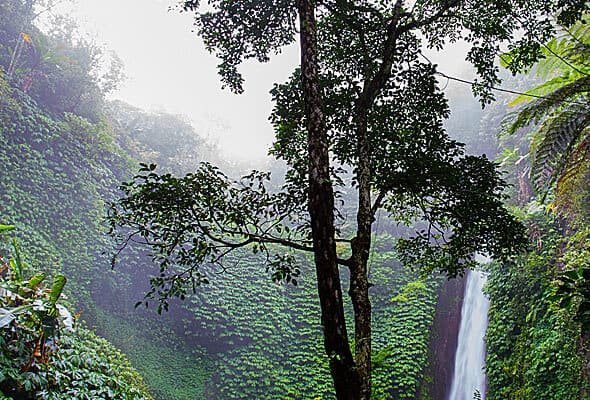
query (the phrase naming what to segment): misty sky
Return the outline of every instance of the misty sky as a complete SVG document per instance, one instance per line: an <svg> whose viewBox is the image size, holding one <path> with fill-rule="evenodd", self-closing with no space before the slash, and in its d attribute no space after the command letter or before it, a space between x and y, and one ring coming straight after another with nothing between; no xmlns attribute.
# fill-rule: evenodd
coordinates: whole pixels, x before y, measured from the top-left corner
<svg viewBox="0 0 590 400"><path fill-rule="evenodd" d="M82 29L94 33L99 41L118 54L125 66L126 80L119 91L112 96L136 106L150 110L165 111L188 116L200 134L218 143L228 156L241 160L254 161L265 157L274 134L267 119L272 107L269 92L273 83L286 80L298 61L297 47L285 49L284 53L274 58L271 64L248 63L242 68L246 81L244 94L238 95L222 89L216 70L217 60L205 50L203 44L193 31L193 17L187 13L182 14L167 9L174 1L160 0L78 0L73 15L78 21Z"/></svg>
<svg viewBox="0 0 590 400"><path fill-rule="evenodd" d="M78 21L83 30L95 34L98 41L117 53L125 65L126 80L120 90L112 96L144 109L169 112L188 116L200 134L218 143L227 156L242 161L259 161L264 159L273 137L273 131L267 119L272 108L269 92L273 83L285 81L299 61L298 47L292 46L266 64L251 62L241 67L245 77L245 94L237 95L222 89L216 70L217 60L205 50L201 41L193 31L193 17L188 13L167 10L174 0L77 0L72 14ZM469 73L458 50L440 55L429 55L445 71L468 77ZM447 90L459 89L451 82Z"/></svg>

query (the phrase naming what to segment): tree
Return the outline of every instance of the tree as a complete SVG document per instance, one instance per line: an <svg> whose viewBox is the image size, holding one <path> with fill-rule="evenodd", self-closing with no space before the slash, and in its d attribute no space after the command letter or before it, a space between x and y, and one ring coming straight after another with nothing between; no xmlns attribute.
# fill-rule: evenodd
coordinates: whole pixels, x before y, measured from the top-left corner
<svg viewBox="0 0 590 400"><path fill-rule="evenodd" d="M7 78L11 84L29 95L55 113L76 113L96 122L100 120L99 109L105 95L115 90L122 79L122 63L116 55L107 52L99 45L79 32L75 23L62 15L47 15L55 6L71 0L1 0L0 5L0 67L4 68ZM45 34L35 25L41 15L44 15L51 26L51 30Z"/></svg>
<svg viewBox="0 0 590 400"><path fill-rule="evenodd" d="M143 111L120 101L107 102L107 114L118 131L127 133L127 137L132 140L125 139L126 150L136 159L152 162L166 169L166 172L172 172L176 174L184 174L198 168L199 161L203 159L211 159L211 154L216 153L214 146L209 144L197 134L194 128L184 117L165 113L152 113Z"/></svg>
<svg viewBox="0 0 590 400"><path fill-rule="evenodd" d="M242 61L253 58L263 62L299 37L302 64L287 83L275 86L273 95L276 105L271 118L278 133L272 153L290 166L282 190L275 194L267 190L268 173L255 172L234 182L209 163L183 178L156 174L154 165L144 165L138 177L122 186L125 197L111 207L109 217L113 233L119 226L130 229L121 233L122 247L136 239L152 246L155 260L161 264L161 275L152 279L152 295L164 303L169 296L185 297L187 284L207 283L206 265L224 267L223 256L244 246L264 253L274 278L296 283L298 272L293 255L279 253L278 246L314 253L325 346L338 399L369 399L371 390L371 309L367 265L371 241L371 228L377 212L383 210L398 220L423 226L413 238L400 238L398 246L403 261L423 266L426 271L441 270L454 277L473 265L472 254L478 250L502 259L524 247L523 229L502 206L504 182L499 178L494 165L484 157L465 156L462 145L450 139L441 124L450 111L436 83L436 67L420 60L422 42L439 49L448 41L465 40L473 44L468 56L481 76L474 89L484 103L493 99L489 88L498 82L494 61L500 41L509 41L523 50L514 61L527 66L539 57L538 42L551 35L552 25L545 17L560 10L560 20L573 21L586 5L582 2L564 3L551 1L485 2L442 1L390 2L327 0L322 2L277 0L209 1L207 11L199 11L200 1L182 1L182 10L195 12L197 28L208 49L221 59L219 70L224 86L241 93L243 79L236 68ZM357 190L356 230L350 237L338 229L340 193L347 185ZM350 295L354 310L355 352L352 356L344 316L339 266L347 267L350 273ZM338 256L336 242L348 244L352 255L348 259ZM517 41L512 34L521 28L530 33Z"/></svg>

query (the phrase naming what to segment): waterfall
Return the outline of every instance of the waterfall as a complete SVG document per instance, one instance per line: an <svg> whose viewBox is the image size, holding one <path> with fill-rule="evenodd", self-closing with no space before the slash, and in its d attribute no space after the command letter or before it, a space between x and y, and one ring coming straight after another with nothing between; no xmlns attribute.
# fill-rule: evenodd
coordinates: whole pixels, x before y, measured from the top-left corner
<svg viewBox="0 0 590 400"><path fill-rule="evenodd" d="M461 314L461 320L455 362L454 372L450 394L448 400L473 400L476 389L481 395L481 399L485 400L485 346L484 337L487 327L487 316L489 305L489 301L482 292L482 288L486 280L486 276L481 271L468 271L465 292Z"/></svg>

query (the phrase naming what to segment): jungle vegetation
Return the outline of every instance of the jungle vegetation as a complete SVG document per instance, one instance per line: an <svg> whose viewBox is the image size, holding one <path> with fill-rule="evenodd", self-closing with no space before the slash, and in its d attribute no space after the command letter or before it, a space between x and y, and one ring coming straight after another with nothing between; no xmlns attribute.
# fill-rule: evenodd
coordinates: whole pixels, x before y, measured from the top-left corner
<svg viewBox="0 0 590 400"><path fill-rule="evenodd" d="M246 174L217 158L215 146L207 143L183 117L150 112L104 97L120 83L122 64L98 45L75 35L68 21L54 20L51 31L40 31L35 22L44 0L0 0L0 209L2 241L0 394L9 398L243 399L314 398L432 399L431 385L436 368L431 348L439 343L432 329L438 302L450 278L474 266L471 256L477 250L494 256L487 291L491 301L487 367L489 399L588 399L588 311L588 172L587 31L586 2L417 2L412 7L397 3L327 1L322 3L274 1L212 2L212 9L201 14L198 2L182 1L181 10L195 13L198 33L220 60L221 79L229 89L241 92L240 62L250 58L266 61L282 47L297 40L302 50L301 67L271 91L275 104L271 119L277 134L270 153L284 163ZM423 56L423 45L441 48L460 39L470 43L469 59L479 71L474 90L486 108L464 100L470 119L453 111L457 100L446 101L438 69ZM491 89L501 84L523 93L511 108L507 95ZM499 61L517 77L506 77L496 62L500 47L509 45ZM57 311L62 307L75 316L73 331ZM513 34L520 28L533 27L523 36ZM113 247L118 262L111 268Z"/></svg>
<svg viewBox="0 0 590 400"><path fill-rule="evenodd" d="M568 26L579 19L586 3L563 4L549 1L500 4L493 2L464 3L457 1L375 4L371 2L261 1L232 3L213 1L202 11L198 0L182 2L181 10L195 12L197 29L209 49L220 58L219 72L224 85L237 92L242 91L242 78L237 68L242 61L252 58L267 62L270 54L298 38L302 63L289 82L274 87L275 108L271 117L278 137L270 153L289 164L282 192L270 193L264 185L269 175L256 171L234 183L209 163L182 179L155 173L155 165L144 165L139 175L122 187L126 197L112 207L109 217L113 232L123 226L121 249L131 240L140 240L152 248L162 274L151 281L152 295L165 305L170 295L184 298L187 288L210 282L200 267L214 266L225 270L224 257L245 246L264 253L274 279L294 282L299 273L291 254L276 254L274 244L314 254L325 349L329 359L337 399L368 399L371 395L371 309L367 268L374 217L382 207L390 216L408 224L425 221L427 227L409 238L398 238L396 248L402 260L426 271L439 270L453 277L473 265L472 254L479 250L504 261L525 247L521 227L502 207L503 182L488 159L463 155L462 146L448 137L441 122L449 115L445 100L436 85L436 68L422 61L422 45L443 49L446 41L463 40L473 45L467 55L482 80L474 85L474 92L482 97L482 105L492 100L491 87L499 81L494 61L501 44L514 47L509 65L514 71L529 66L542 56L538 45L554 32L556 21ZM357 192L355 232L338 232L335 218L341 213L336 205L337 188L349 186ZM354 358L351 352L344 312L339 267L350 269L350 295L354 312ZM349 258L338 257L337 243L347 243L351 250ZM515 39L515 31L527 32Z"/></svg>

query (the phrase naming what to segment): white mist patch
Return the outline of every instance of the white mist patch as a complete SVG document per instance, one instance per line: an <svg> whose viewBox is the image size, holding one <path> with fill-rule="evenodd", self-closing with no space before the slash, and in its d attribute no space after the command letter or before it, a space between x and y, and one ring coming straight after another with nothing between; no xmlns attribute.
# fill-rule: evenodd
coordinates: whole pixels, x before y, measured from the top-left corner
<svg viewBox="0 0 590 400"><path fill-rule="evenodd" d="M486 281L486 275L479 271L468 271L461 315L461 319L453 379L450 394L448 400L473 400L476 390L481 394L481 399L485 400L485 343L484 338L488 323L487 317L489 306L489 301L483 293L482 289Z"/></svg>
<svg viewBox="0 0 590 400"><path fill-rule="evenodd" d="M267 153L274 137L274 130L268 119L273 106L269 92L275 82L285 82L299 62L298 45L287 46L267 64L247 60L239 69L245 77L244 92L240 96L223 89L217 67L219 60L207 51L203 42L194 31L194 14L187 12L181 13L174 6L179 3L175 0L75 0L51 11L73 18L80 27L80 31L95 39L98 43L117 54L123 63L126 79L117 90L109 95L109 100L120 100L145 110L155 110L188 117L199 135L219 144L220 156L231 161L257 163L257 168L268 159Z"/></svg>

